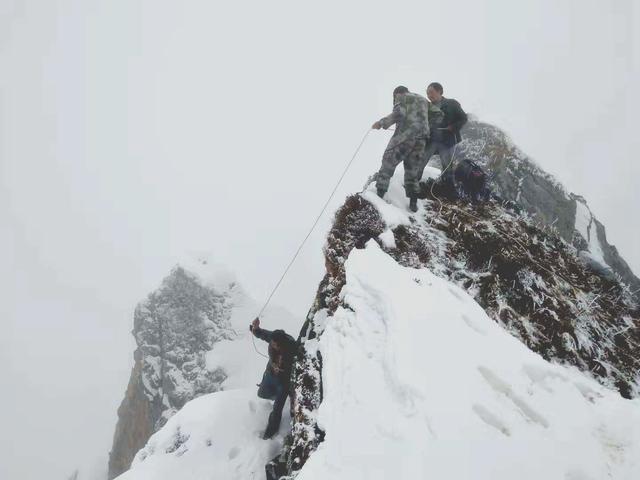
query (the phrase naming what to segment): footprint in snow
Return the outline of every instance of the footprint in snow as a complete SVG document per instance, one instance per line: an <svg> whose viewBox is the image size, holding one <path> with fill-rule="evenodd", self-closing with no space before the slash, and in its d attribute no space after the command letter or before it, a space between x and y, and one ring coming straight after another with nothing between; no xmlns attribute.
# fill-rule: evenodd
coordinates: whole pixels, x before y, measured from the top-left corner
<svg viewBox="0 0 640 480"><path fill-rule="evenodd" d="M478 333L482 335L486 335L487 331L485 328L478 323L472 320L465 314L461 314L461 317L464 322L473 330Z"/></svg>
<svg viewBox="0 0 640 480"><path fill-rule="evenodd" d="M473 404L472 410L487 424L492 427L496 429L506 436L510 436L511 435L510 431L497 415L496 415L483 406L478 404Z"/></svg>
<svg viewBox="0 0 640 480"><path fill-rule="evenodd" d="M545 428L549 428L549 422L539 413L525 401L513 391L512 387L507 382L503 380L489 368L483 366L479 366L478 369L481 375L496 392L504 395L513 403L525 418L529 421L536 423Z"/></svg>
<svg viewBox="0 0 640 480"><path fill-rule="evenodd" d="M449 292L457 299L461 301L465 300L465 298L456 290L452 288L448 288Z"/></svg>

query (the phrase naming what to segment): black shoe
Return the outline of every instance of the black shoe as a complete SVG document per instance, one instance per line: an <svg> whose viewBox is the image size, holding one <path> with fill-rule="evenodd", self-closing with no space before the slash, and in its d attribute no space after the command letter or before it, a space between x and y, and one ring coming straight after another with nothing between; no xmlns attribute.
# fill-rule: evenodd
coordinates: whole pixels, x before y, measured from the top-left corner
<svg viewBox="0 0 640 480"><path fill-rule="evenodd" d="M410 198L409 208L412 212L416 213L418 209L417 204L417 197L415 196L411 197Z"/></svg>
<svg viewBox="0 0 640 480"><path fill-rule="evenodd" d="M377 195L381 198L383 198L386 192L386 191L383 190L378 188L377 191Z"/></svg>

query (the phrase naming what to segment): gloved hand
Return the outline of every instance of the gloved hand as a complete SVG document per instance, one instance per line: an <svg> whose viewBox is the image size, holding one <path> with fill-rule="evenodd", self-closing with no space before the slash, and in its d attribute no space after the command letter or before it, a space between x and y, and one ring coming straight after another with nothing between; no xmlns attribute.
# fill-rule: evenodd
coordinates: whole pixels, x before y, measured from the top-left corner
<svg viewBox="0 0 640 480"><path fill-rule="evenodd" d="M382 127L382 123L381 125L380 121L376 121L372 126L371 128L374 129L381 129Z"/></svg>

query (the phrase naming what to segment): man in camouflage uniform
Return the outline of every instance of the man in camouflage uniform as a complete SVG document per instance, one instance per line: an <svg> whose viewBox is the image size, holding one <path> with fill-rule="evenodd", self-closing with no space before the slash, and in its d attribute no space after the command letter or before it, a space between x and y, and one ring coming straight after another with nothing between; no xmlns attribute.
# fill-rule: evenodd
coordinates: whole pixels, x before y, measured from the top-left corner
<svg viewBox="0 0 640 480"><path fill-rule="evenodd" d="M418 183L420 179L417 175L419 169L420 161L424 156L424 152L429 136L428 110L429 104L427 100L420 95L412 93L405 86L399 86L393 91L394 101L393 113L374 123L372 129L386 129L395 123L396 129L384 153L381 166L376 178L377 193L382 198L388 189L390 179L393 175L396 167L401 161L405 164L404 185L406 194L410 199L410 208L413 212L417 211L417 205Z"/></svg>

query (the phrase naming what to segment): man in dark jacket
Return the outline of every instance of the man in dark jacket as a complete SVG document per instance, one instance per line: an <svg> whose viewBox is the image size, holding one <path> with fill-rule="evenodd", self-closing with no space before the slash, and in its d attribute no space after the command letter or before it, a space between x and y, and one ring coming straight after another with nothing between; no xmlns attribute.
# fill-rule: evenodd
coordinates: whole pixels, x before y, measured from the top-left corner
<svg viewBox="0 0 640 480"><path fill-rule="evenodd" d="M282 330L271 331L260 328L260 321L257 317L249 327L251 332L258 338L269 343L268 353L269 359L257 395L261 398L274 400L273 409L269 417L268 424L263 436L264 440L270 438L279 430L283 407L290 392L290 377L297 346L296 341Z"/></svg>
<svg viewBox="0 0 640 480"><path fill-rule="evenodd" d="M429 110L429 123L431 134L430 141L418 166L418 180L422 178L424 169L433 155L439 154L442 170L441 181L453 184L454 160L455 145L461 141L460 131L467 121L467 116L458 101L443 97L443 88L440 83L434 82L427 87L427 96L430 101Z"/></svg>

